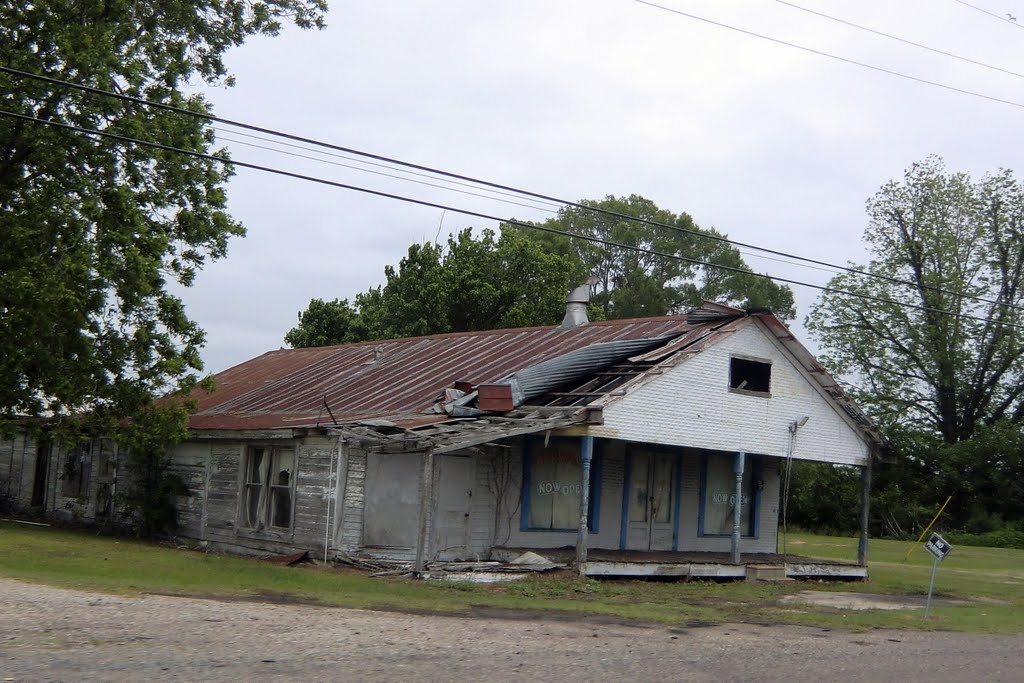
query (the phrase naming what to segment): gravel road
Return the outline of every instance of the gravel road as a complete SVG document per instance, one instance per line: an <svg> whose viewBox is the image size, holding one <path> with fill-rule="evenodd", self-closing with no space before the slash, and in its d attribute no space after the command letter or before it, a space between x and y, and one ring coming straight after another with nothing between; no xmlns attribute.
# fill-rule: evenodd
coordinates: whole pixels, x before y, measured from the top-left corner
<svg viewBox="0 0 1024 683"><path fill-rule="evenodd" d="M1024 681L1024 637L893 631L854 633L814 628L740 625L672 629L587 620L560 620L552 618L451 617L247 602L229 602L161 596L121 597L47 587L0 579L0 681L102 681L147 680L232 681L256 678L355 681L543 681L722 681L726 680L789 681Z"/></svg>

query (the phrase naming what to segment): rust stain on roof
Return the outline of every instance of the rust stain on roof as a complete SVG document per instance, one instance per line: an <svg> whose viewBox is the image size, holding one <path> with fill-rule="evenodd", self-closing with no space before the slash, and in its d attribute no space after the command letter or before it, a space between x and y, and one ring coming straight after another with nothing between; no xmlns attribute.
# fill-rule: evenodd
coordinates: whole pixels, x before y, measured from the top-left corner
<svg viewBox="0 0 1024 683"><path fill-rule="evenodd" d="M189 422L192 429L269 429L310 426L333 423L326 406L338 422L401 414L416 414L428 408L438 399L443 389L460 380L475 384L495 382L517 371L594 343L680 334L692 328L685 316L664 316L651 318L596 322L577 328L541 327L445 334L394 340L382 340L337 346L272 351L215 375L216 389L210 393L196 391L198 409Z"/></svg>

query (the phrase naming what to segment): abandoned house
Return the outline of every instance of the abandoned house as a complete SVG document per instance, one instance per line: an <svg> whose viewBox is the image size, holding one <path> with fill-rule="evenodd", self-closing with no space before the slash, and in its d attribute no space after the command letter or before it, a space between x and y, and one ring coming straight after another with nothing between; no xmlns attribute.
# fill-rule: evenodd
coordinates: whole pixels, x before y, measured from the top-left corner
<svg viewBox="0 0 1024 683"><path fill-rule="evenodd" d="M436 560L504 558L529 550L573 558L582 574L742 577L763 571L856 578L866 576L866 518L872 461L885 441L878 431L775 315L708 303L687 315L588 323L581 298L572 296L561 326L458 333L322 347L272 351L216 375L216 390L198 395L199 408L190 421L190 438L172 449L174 471L186 481L191 495L178 497L179 537L233 552L266 554L308 550L318 557L345 555L409 560L419 569ZM116 515L117 445L100 438L65 451L24 438L0 443L0 490L19 507L95 519ZM841 564L786 557L778 551L783 474L790 458L861 467L863 486L862 534L859 561Z"/></svg>

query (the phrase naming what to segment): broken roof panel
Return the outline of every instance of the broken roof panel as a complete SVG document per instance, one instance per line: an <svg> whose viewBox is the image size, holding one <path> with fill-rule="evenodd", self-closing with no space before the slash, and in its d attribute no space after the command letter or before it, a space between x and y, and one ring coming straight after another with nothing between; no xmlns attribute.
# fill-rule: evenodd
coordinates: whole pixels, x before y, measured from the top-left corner
<svg viewBox="0 0 1024 683"><path fill-rule="evenodd" d="M670 335L661 337L619 340L592 344L572 351L514 373L506 379L512 383L517 405L538 397L581 378L587 377L635 354L664 345L679 335Z"/></svg>

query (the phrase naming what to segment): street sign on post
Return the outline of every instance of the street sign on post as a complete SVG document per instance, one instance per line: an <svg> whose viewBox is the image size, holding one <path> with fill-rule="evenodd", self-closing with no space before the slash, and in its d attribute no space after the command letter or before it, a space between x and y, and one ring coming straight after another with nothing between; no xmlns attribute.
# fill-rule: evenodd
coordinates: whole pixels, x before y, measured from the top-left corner
<svg viewBox="0 0 1024 683"><path fill-rule="evenodd" d="M929 539L925 544L925 548L939 561L943 560L949 553L952 549L951 545L937 533L933 533Z"/></svg>
<svg viewBox="0 0 1024 683"><path fill-rule="evenodd" d="M939 534L933 533L929 539L925 544L925 548L934 556L925 614L925 618L928 618L930 610L931 603L938 563L944 559L952 551L952 546Z"/></svg>

